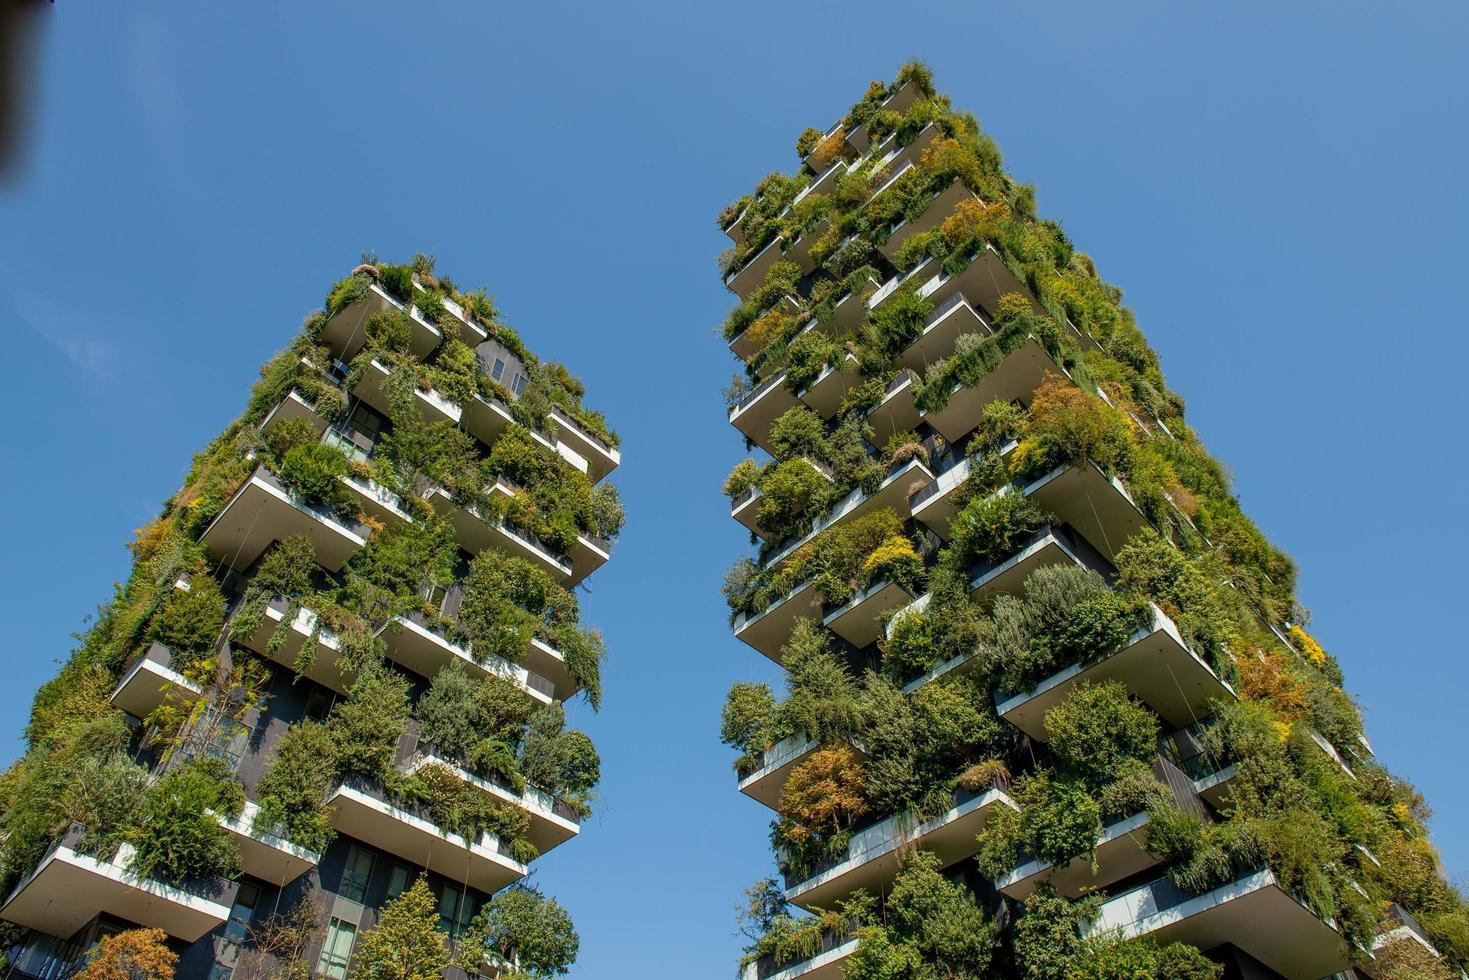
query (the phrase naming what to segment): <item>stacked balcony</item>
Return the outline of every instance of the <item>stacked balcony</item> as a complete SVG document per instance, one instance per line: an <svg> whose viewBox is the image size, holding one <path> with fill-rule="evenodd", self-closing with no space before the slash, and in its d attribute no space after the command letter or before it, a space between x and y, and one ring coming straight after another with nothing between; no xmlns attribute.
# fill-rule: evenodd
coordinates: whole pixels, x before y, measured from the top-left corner
<svg viewBox="0 0 1469 980"><path fill-rule="evenodd" d="M301 533L311 539L319 564L331 571L337 571L365 544L370 531L365 524L325 508L305 502L287 488L274 473L260 465L234 494L200 537L200 543L212 558L237 571L243 572L250 568L271 543Z"/></svg>
<svg viewBox="0 0 1469 980"><path fill-rule="evenodd" d="M69 937L99 914L104 912L144 927L158 928L177 940L192 943L226 921L238 884L216 878L169 884L128 870L135 850L127 843L108 854L96 857L80 850L86 828L74 823L45 853L34 870L13 889L0 908L0 918L57 937Z"/></svg>
<svg viewBox="0 0 1469 980"><path fill-rule="evenodd" d="M528 785L518 790L498 778L473 771L469 766L437 749L431 743L420 743L405 767L410 774L426 766L439 766L445 768L465 783L489 798L521 809L530 817L527 839L543 854L576 836L580 829L580 817L573 807L550 794Z"/></svg>
<svg viewBox="0 0 1469 980"><path fill-rule="evenodd" d="M201 686L173 669L171 650L156 642L124 669L121 679L110 698L110 704L139 719L145 719L155 710L171 698L189 702L203 695Z"/></svg>
<svg viewBox="0 0 1469 980"><path fill-rule="evenodd" d="M246 801L239 815L233 818L217 815L216 820L229 833L239 852L241 859L241 870L252 877L281 886L294 881L317 864L321 855L295 844L276 831L259 826L257 820L259 809L254 801Z"/></svg>

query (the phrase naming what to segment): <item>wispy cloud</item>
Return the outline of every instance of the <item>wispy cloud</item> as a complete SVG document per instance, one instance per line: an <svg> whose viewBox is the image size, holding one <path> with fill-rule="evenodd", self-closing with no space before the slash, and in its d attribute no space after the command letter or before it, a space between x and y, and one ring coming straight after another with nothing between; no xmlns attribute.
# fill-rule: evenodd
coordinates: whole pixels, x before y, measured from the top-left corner
<svg viewBox="0 0 1469 980"><path fill-rule="evenodd" d="M57 306L52 297L27 293L12 293L12 307L17 318L56 350L88 380L94 382L116 382L133 373L138 366L134 354L100 332L85 315Z"/></svg>

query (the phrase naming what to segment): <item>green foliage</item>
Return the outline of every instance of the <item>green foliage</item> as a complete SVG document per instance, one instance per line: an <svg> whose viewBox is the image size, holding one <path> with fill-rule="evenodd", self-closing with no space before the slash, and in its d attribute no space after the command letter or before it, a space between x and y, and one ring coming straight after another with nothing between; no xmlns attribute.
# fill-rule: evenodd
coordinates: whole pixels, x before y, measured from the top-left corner
<svg viewBox="0 0 1469 980"><path fill-rule="evenodd" d="M1000 492L973 497L950 524L951 545L955 561L967 567L977 562L996 560L1014 554L1022 540L1045 523L1048 517L1024 495L1017 492Z"/></svg>
<svg viewBox="0 0 1469 980"><path fill-rule="evenodd" d="M737 682L728 692L722 713L720 734L722 743L741 751L741 757L735 761L735 771L743 777L757 769L765 749L779 739L773 737L776 726L776 702L769 686L765 683Z"/></svg>
<svg viewBox="0 0 1469 980"><path fill-rule="evenodd" d="M542 708L531 720L522 745L521 770L528 781L562 798L582 812L583 816L589 815L591 794L600 779L600 758L589 738L581 731L565 729L565 711L559 703Z"/></svg>
<svg viewBox="0 0 1469 980"><path fill-rule="evenodd" d="M833 483L805 459L795 458L776 464L765 471L760 480L761 498L757 507L757 520L770 536L779 538L809 530L813 522L828 510L832 502Z"/></svg>
<svg viewBox="0 0 1469 980"><path fill-rule="evenodd" d="M420 722L420 737L449 758L462 761L475 771L500 778L518 790L523 786L517 755L536 707L531 697L510 681L495 675L474 678L456 664L437 673L428 689L419 699L415 712Z"/></svg>
<svg viewBox="0 0 1469 980"><path fill-rule="evenodd" d="M349 473L348 461L342 451L334 446L318 443L298 445L290 449L281 460L280 477L290 490L308 504L326 507L349 516L355 515L356 508L351 492L342 481Z"/></svg>
<svg viewBox="0 0 1469 980"><path fill-rule="evenodd" d="M436 980L451 961L444 935L438 929L438 918L434 896L422 875L413 885L384 906L376 925L363 931L355 947L353 976L371 980Z"/></svg>
<svg viewBox="0 0 1469 980"><path fill-rule="evenodd" d="M988 976L998 940L998 931L963 885L948 879L939 872L939 859L927 851L916 851L909 855L893 884L885 906L886 920L883 926L865 930L845 975L850 980L887 980L892 977L944 977L955 978Z"/></svg>
<svg viewBox="0 0 1469 980"><path fill-rule="evenodd" d="M215 580L207 575L192 580L190 590L173 589L150 623L152 640L169 648L173 656L173 668L182 672L209 654L220 637L224 622L225 600Z"/></svg>
<svg viewBox="0 0 1469 980"><path fill-rule="evenodd" d="M1054 777L1047 771L1041 770L1014 780L1012 795L1020 809L1019 815L1004 808L984 827L979 837L980 846L977 858L982 873L993 879L1013 869L1022 850L1037 859L1061 868L1076 858L1093 852L1102 831L1100 806L1080 781L1067 777Z"/></svg>
<svg viewBox="0 0 1469 980"><path fill-rule="evenodd" d="M1194 947L1183 943L1172 943L1161 946L1148 937L1127 940L1105 933L1084 941L1080 951L1065 975L1068 980L1221 980L1225 968L1210 961Z"/></svg>
<svg viewBox="0 0 1469 980"><path fill-rule="evenodd" d="M1056 896L1049 882L1043 882L1025 903L1023 910L1015 922L1012 947L1019 975L1025 980L1050 980L1067 976L1067 971L1082 947L1078 923L1094 918L1097 905L1096 899L1078 903Z"/></svg>
<svg viewBox="0 0 1469 980"><path fill-rule="evenodd" d="M1049 746L1062 763L1081 775L1092 788L1097 789L1121 776L1130 764L1150 762L1156 751L1159 732L1157 719L1147 708L1133 698L1122 683L1112 681L1099 684L1085 683L1073 690L1062 703L1048 711L1044 720Z"/></svg>
<svg viewBox="0 0 1469 980"><path fill-rule="evenodd" d="M486 903L469 928L466 956L477 954L483 964L509 963L516 972L538 979L567 975L579 952L579 939L568 914L559 903L529 886L514 886L499 893Z"/></svg>
<svg viewBox="0 0 1469 980"><path fill-rule="evenodd" d="M205 756L175 768L148 789L140 819L132 838L135 848L131 869L139 874L175 882L219 876L233 876L240 868L240 856L229 834L217 823L216 814L232 819L240 813L245 795L224 761Z"/></svg>
<svg viewBox="0 0 1469 980"><path fill-rule="evenodd" d="M318 853L325 849L333 835L325 803L328 794L337 781L335 757L336 744L328 725L307 719L292 726L282 735L276 746L274 759L257 784L256 797L259 805L254 824L257 830L282 835L306 849Z"/></svg>

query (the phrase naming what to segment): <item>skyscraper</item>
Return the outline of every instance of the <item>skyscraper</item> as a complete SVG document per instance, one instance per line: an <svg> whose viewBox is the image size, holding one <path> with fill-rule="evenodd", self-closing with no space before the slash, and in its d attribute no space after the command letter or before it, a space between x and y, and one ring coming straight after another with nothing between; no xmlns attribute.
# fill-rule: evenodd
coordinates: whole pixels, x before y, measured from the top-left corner
<svg viewBox="0 0 1469 980"><path fill-rule="evenodd" d="M598 779L599 758L588 736L567 726L563 702L576 696L599 706L602 638L581 623L574 588L606 561L623 517L615 487L603 480L621 462L616 439L567 368L538 360L481 291L462 291L421 255L403 266L368 259L335 285L290 346L264 366L243 414L196 457L184 485L132 542L133 572L34 703L26 755L5 774L0 871L11 975L55 978L75 968L99 939L136 928L162 929L184 976L346 975L385 908L417 882L426 883L456 975L552 974L575 959L577 936L559 903L519 884L535 857L576 837Z"/></svg>
<svg viewBox="0 0 1469 980"><path fill-rule="evenodd" d="M749 891L745 980L906 977L1193 977L1456 976L1469 962L1469 918L1457 893L1438 876L1421 797L1376 762L1336 662L1311 636L1294 595L1295 567L1242 513L1222 466L1207 453L1121 296L1055 222L1038 217L1034 190L1007 175L995 143L914 64L868 90L834 126L800 134L794 174L772 173L718 218L733 244L720 263L737 301L722 330L742 368L729 389L729 419L755 454L734 467L725 489L758 554L738 560L724 583L735 637L785 669L785 692L742 681L731 689L722 720L742 793L774 810L771 834L778 872Z"/></svg>

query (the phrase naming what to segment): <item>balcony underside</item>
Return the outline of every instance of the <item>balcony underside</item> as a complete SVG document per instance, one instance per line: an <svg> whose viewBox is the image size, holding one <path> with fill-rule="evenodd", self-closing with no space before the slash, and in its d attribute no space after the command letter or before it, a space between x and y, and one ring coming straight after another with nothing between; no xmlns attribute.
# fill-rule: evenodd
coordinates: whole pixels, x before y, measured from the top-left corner
<svg viewBox="0 0 1469 980"><path fill-rule="evenodd" d="M114 706L139 719L144 719L171 697L191 702L202 694L200 686L177 672L168 665L144 658L138 661L122 678L110 699Z"/></svg>
<svg viewBox="0 0 1469 980"><path fill-rule="evenodd" d="M891 509L905 521L910 515L908 503L910 496L915 490L932 482L932 475L923 461L915 459L908 462L886 478L872 494L865 494L859 489L854 490L834 506L823 521L802 538L793 542L771 558L766 567L777 567L794 555L823 532L878 510Z"/></svg>
<svg viewBox="0 0 1469 980"><path fill-rule="evenodd" d="M341 660L340 644L335 633L323 625L319 626L317 614L308 609L298 608L285 630L282 642L272 651L269 643L286 615L278 601L267 606L261 625L254 633L235 637L235 642L340 694L347 694L355 680L355 675L347 671ZM308 662L302 666L299 655L313 632L317 631L316 646Z"/></svg>
<svg viewBox="0 0 1469 980"><path fill-rule="evenodd" d="M563 584L569 589L574 588L610 560L609 545L583 534L579 534L570 552L571 572Z"/></svg>
<svg viewBox="0 0 1469 980"><path fill-rule="evenodd" d="M223 923L229 915L233 889L207 899L152 879L142 878L126 870L123 861L98 860L62 846L44 859L39 869L15 888L0 911L0 918L62 939L70 936L102 911L141 926L159 928L176 939L192 943Z"/></svg>
<svg viewBox="0 0 1469 980"><path fill-rule="evenodd" d="M1237 768L1232 764L1194 781L1195 790L1202 799L1221 812L1226 810L1231 800L1231 787L1237 774Z"/></svg>
<svg viewBox="0 0 1469 980"><path fill-rule="evenodd" d="M847 353L837 367L828 366L800 395L800 400L824 418L831 418L836 414L847 391L861 381L856 359Z"/></svg>
<svg viewBox="0 0 1469 980"><path fill-rule="evenodd" d="M754 964L750 964L741 975L741 980L840 980L844 977L849 959L856 951L860 942L858 937L853 936L840 944L813 957L786 964L762 977Z"/></svg>
<svg viewBox="0 0 1469 980"><path fill-rule="evenodd" d="M310 404L293 389L286 396L269 414L260 424L260 432L267 433L277 425L285 421L296 419L302 420L312 427L318 436L325 432L327 424Z"/></svg>
<svg viewBox="0 0 1469 980"><path fill-rule="evenodd" d="M749 258L742 267L725 278L725 285L743 300L747 299L765 280L766 276L773 265L780 261L783 255L783 240L778 236Z"/></svg>
<svg viewBox="0 0 1469 980"><path fill-rule="evenodd" d="M1148 831L1148 813L1141 813L1105 828L1096 848L1094 872L1092 855L1081 855L1059 869L1046 862L1031 860L995 881L996 888L1009 897L1024 902L1043 881L1050 881L1058 895L1074 898L1093 890L1113 884L1156 865L1159 860L1147 851Z"/></svg>
<svg viewBox="0 0 1469 980"><path fill-rule="evenodd" d="M544 854L579 834L578 823L521 795L499 786L468 771L451 761L429 753L420 755L412 766L413 770L429 765L437 765L446 768L471 787L496 801L522 810L528 815L530 823L527 837L540 853Z"/></svg>
<svg viewBox="0 0 1469 980"><path fill-rule="evenodd" d="M966 334L988 335L992 332L985 319L962 294L956 294L948 303L934 310L919 337L900 354L896 362L899 366L920 374L925 374L929 366L953 354L958 338Z"/></svg>
<svg viewBox="0 0 1469 980"><path fill-rule="evenodd" d="M918 218L901 222L892 230L886 242L878 247L880 252L891 261L908 239L915 235L931 231L939 227L943 220L953 213L960 203L971 198L978 200L977 196L957 178L948 188L938 194Z"/></svg>
<svg viewBox="0 0 1469 980"><path fill-rule="evenodd" d="M550 685L532 685L527 667L512 664L495 655L487 656L482 664L471 652L406 616L398 616L382 628L378 634L385 644L385 655L412 673L430 680L443 670L456 663L469 675L477 677L498 676L511 681L540 703L549 704L552 696L540 688Z"/></svg>
<svg viewBox="0 0 1469 980"><path fill-rule="evenodd" d="M228 831L240 854L244 873L278 886L283 886L304 874L318 863L320 856L273 834L259 833L252 827L259 807L254 803L247 801L239 816L233 820L219 819L220 824Z"/></svg>
<svg viewBox="0 0 1469 980"><path fill-rule="evenodd" d="M739 781L739 791L773 809L778 806L787 780L794 769L810 758L812 754L822 748L820 744L801 733L785 739L766 750L762 758L762 767ZM860 758L867 758L866 751L853 743L850 747Z"/></svg>
<svg viewBox="0 0 1469 980"><path fill-rule="evenodd" d="M804 908L831 908L833 903L862 888L875 895L883 894L891 885L900 869L903 856L914 847L934 853L944 867L976 854L978 849L976 838L993 814L1003 807L1016 808L1004 791L992 789L966 800L939 817L914 825L910 816L889 818L870 830L853 835L852 852L848 860L786 890L786 899Z"/></svg>
<svg viewBox="0 0 1469 980"><path fill-rule="evenodd" d="M1150 886L1132 891L1104 903L1100 917L1085 930L1091 935L1116 928L1123 939L1150 935L1160 944L1183 942L1205 951L1229 942L1289 980L1316 980L1346 968L1348 964L1341 938L1333 928L1281 889L1269 871L1261 871L1215 890L1159 909L1156 895Z"/></svg>
<svg viewBox="0 0 1469 980"><path fill-rule="evenodd" d="M577 423L559 409L554 407L549 411L549 419L558 440L571 448L585 464L577 469L583 469L594 483L600 481L620 465L620 450L604 444L581 428Z"/></svg>
<svg viewBox="0 0 1469 980"><path fill-rule="evenodd" d="M946 405L937 411L924 414L923 418L951 443L957 444L981 422L985 407L994 401L1030 403L1033 395L1048 374L1062 374L1061 369L1035 338L1031 337L1009 354L974 386L957 386Z"/></svg>
<svg viewBox="0 0 1469 980"><path fill-rule="evenodd" d="M801 403L785 384L783 372L765 382L764 388L750 401L737 407L729 418L730 423L743 435L765 451L770 452L770 432L774 423L782 414Z"/></svg>
<svg viewBox="0 0 1469 980"><path fill-rule="evenodd" d="M456 540L465 551L476 556L483 550L495 550L507 555L528 560L550 574L559 583L564 584L574 576L571 565L539 545L500 524L487 521L472 510L455 502L445 489L436 488L427 495L428 500L438 514L446 518L455 530Z"/></svg>
<svg viewBox="0 0 1469 980"><path fill-rule="evenodd" d="M756 336L747 328L730 340L729 345L730 349L740 360L747 362L762 349L760 338ZM801 304L793 297L785 295L776 303L784 313L794 317L799 315L803 308ZM757 322L768 311L763 311L761 315L756 317Z"/></svg>
<svg viewBox="0 0 1469 980"><path fill-rule="evenodd" d="M762 612L752 616L737 618L735 625L735 636L779 664L782 658L781 649L789 638L797 620L804 618L820 620L822 616L823 602L820 591L812 581L799 586L790 594L778 600Z"/></svg>
<svg viewBox="0 0 1469 980"><path fill-rule="evenodd" d="M915 403L915 380L911 374L905 374L897 383L886 391L881 401L869 411L866 418L873 429L873 446L884 446L897 432L910 432L916 429L922 417Z"/></svg>
<svg viewBox="0 0 1469 980"><path fill-rule="evenodd" d="M214 519L200 538L200 543L211 556L238 571L248 570L271 543L298 534L306 535L313 543L318 563L331 571L337 571L366 541L368 528L355 522L349 523L324 509L297 502L276 478L262 469L257 469Z"/></svg>
<svg viewBox="0 0 1469 980"><path fill-rule="evenodd" d="M1022 281L1017 278L994 247L987 244L958 274L950 276L942 272L938 261L930 259L935 274L919 287L919 294L932 300L936 307L940 307L956 293L963 294L972 303L984 309L993 311L999 309L999 301L1005 295L1016 292L1029 300L1032 310L1039 315L1046 315L1046 311L1036 301ZM926 275L928 270L922 266L913 272L915 277Z"/></svg>
<svg viewBox="0 0 1469 980"><path fill-rule="evenodd" d="M1183 644L1173 623L1154 607L1152 626L1138 631L1124 648L1090 663L1074 665L1057 672L1028 692L1015 695L997 704L999 715L1038 741L1047 741L1044 716L1080 685L1117 681L1160 714L1171 727L1182 728L1214 714L1212 700L1234 700L1234 692L1209 667Z"/></svg>
<svg viewBox="0 0 1469 980"><path fill-rule="evenodd" d="M344 786L337 790L329 801L332 812L332 826L339 832L435 872L457 882L463 882L483 892L492 893L524 877L527 867L495 851L491 837L471 844L458 834L443 833L431 823L358 789Z"/></svg>
<svg viewBox="0 0 1469 980"><path fill-rule="evenodd" d="M890 110L901 115L924 96L918 83L910 81L886 98L880 105L880 110ZM846 134L846 141L859 153L866 153L871 143L869 124L863 123Z"/></svg>
<svg viewBox="0 0 1469 980"><path fill-rule="evenodd" d="M859 648L875 642L882 633L882 618L888 613L913 601L913 595L902 585L882 580L853 597L849 602L827 614L822 624Z"/></svg>
<svg viewBox="0 0 1469 980"><path fill-rule="evenodd" d="M319 339L330 346L335 354L343 361L351 361L367 342L366 323L376 313L405 309L402 304L390 297L384 288L376 283L371 283L362 297L337 312L322 328ZM442 340L442 333L420 316L414 315L409 318L413 327L410 342L410 351L416 357L422 359L432 352Z"/></svg>
<svg viewBox="0 0 1469 980"><path fill-rule="evenodd" d="M354 395L383 415L391 417L393 413L387 390L390 368L379 360L373 359L363 372L353 391ZM422 420L428 423L446 422L455 426L459 423L463 413L462 409L432 390L426 390L415 386L413 390L413 400Z"/></svg>
<svg viewBox="0 0 1469 980"><path fill-rule="evenodd" d="M1089 461L1060 467L1026 486L1024 492L1041 509L1075 530L1110 562L1115 564L1117 552L1134 536L1148 527L1149 523L1119 480L1106 474Z"/></svg>

